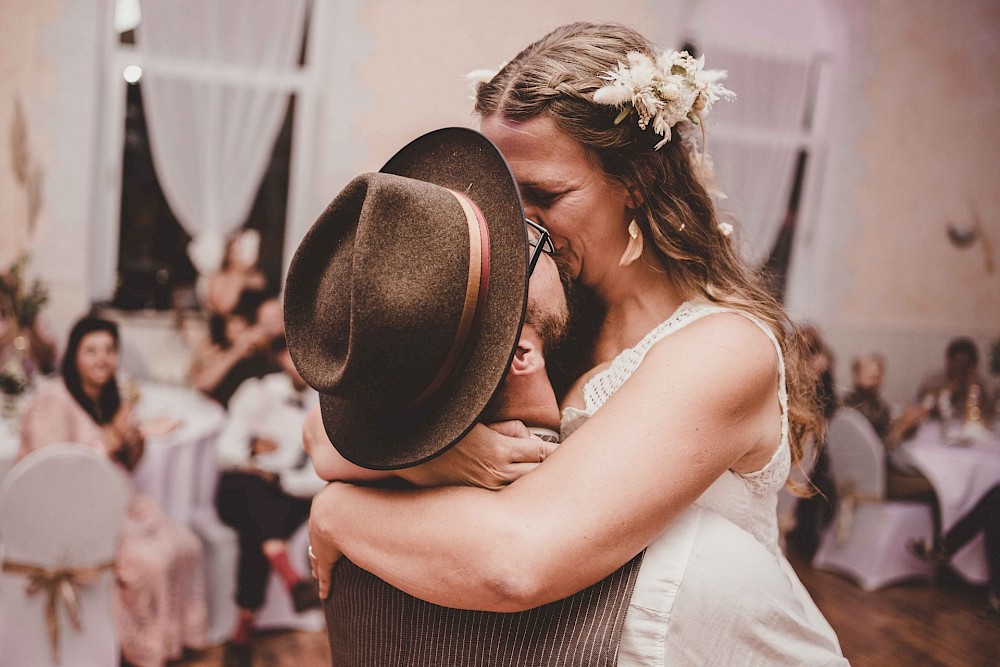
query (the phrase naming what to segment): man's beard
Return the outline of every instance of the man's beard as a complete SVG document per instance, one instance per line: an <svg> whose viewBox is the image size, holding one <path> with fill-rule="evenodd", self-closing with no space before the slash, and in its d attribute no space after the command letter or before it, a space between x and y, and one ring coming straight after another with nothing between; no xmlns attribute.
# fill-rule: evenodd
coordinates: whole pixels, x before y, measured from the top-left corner
<svg viewBox="0 0 1000 667"><path fill-rule="evenodd" d="M533 327L541 340L544 353L548 354L562 343L566 336L568 329L568 311L564 301L557 311L544 308L535 301L529 299L524 323Z"/></svg>

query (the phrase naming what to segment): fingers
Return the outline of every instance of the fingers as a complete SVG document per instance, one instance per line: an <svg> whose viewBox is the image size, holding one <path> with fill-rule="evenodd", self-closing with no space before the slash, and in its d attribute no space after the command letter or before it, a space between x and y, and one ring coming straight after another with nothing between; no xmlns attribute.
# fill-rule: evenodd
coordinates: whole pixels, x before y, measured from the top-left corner
<svg viewBox="0 0 1000 667"><path fill-rule="evenodd" d="M315 555L310 544L309 551L309 559L313 578L317 580L318 584L319 599L326 600L329 595L329 574L330 568L325 568L321 565L321 561Z"/></svg>
<svg viewBox="0 0 1000 667"><path fill-rule="evenodd" d="M489 428L497 432L510 437L525 438L530 437L530 433L525 425L520 420L507 420L509 421L496 422L489 424Z"/></svg>
<svg viewBox="0 0 1000 667"><path fill-rule="evenodd" d="M534 437L518 438L510 441L510 459L511 463L540 463L552 453L558 445L558 443L553 443Z"/></svg>
<svg viewBox="0 0 1000 667"><path fill-rule="evenodd" d="M332 568L339 555L335 549L328 547L322 536L320 531L310 517L309 530L309 544L308 553L312 576L317 580L320 599L324 600L328 598L330 590L330 577Z"/></svg>

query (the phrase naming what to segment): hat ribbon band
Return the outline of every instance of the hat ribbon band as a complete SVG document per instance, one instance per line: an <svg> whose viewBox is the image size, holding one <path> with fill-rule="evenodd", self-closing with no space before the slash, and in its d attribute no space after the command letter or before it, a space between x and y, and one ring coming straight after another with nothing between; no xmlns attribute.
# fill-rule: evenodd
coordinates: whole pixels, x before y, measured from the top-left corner
<svg viewBox="0 0 1000 667"><path fill-rule="evenodd" d="M453 190L449 190L462 207L469 227L470 258L466 293L460 321L448 352L432 381L407 407L412 409L432 396L445 384L461 358L471 335L478 330L485 307L489 285L490 269L490 244L489 231L483 214L476 204L464 194Z"/></svg>

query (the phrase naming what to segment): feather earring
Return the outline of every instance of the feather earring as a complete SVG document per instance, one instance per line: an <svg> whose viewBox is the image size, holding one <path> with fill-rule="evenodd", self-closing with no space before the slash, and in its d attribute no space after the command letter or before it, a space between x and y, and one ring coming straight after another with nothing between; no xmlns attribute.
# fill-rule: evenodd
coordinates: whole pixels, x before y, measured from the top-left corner
<svg viewBox="0 0 1000 667"><path fill-rule="evenodd" d="M629 241L624 253L621 257L619 263L621 267L629 265L641 256L644 242L642 231L633 217L628 227Z"/></svg>

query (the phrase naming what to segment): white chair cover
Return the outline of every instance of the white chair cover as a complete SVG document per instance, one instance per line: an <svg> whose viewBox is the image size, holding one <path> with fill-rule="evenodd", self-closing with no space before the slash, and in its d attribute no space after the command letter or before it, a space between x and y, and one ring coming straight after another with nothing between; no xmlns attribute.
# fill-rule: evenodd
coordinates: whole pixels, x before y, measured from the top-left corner
<svg viewBox="0 0 1000 667"><path fill-rule="evenodd" d="M914 557L906 548L907 540L933 536L933 524L930 506L922 503L885 501L886 475L884 447L869 422L856 410L844 408L830 421L828 445L832 472L838 491L837 517L824 535L813 563L815 568L840 572L854 579L864 590L871 591L905 579L931 577L933 570L930 565Z"/></svg>
<svg viewBox="0 0 1000 667"><path fill-rule="evenodd" d="M886 470L884 446L868 420L857 410L850 408L844 408L837 413L829 424L828 437L829 454L836 484L858 498L869 500L884 500L886 493Z"/></svg>
<svg viewBox="0 0 1000 667"><path fill-rule="evenodd" d="M19 564L49 569L94 568L113 562L130 492L125 477L112 463L82 445L57 443L33 453L12 468L0 487L0 537L5 565ZM44 590L34 595L27 594L28 577L18 572L0 571L0 665L69 665L110 667L119 663L119 650L112 609L114 593L114 570L106 568L90 583L77 586L82 631L73 627L63 606L58 607L60 661L54 659L45 614L49 594Z"/></svg>

